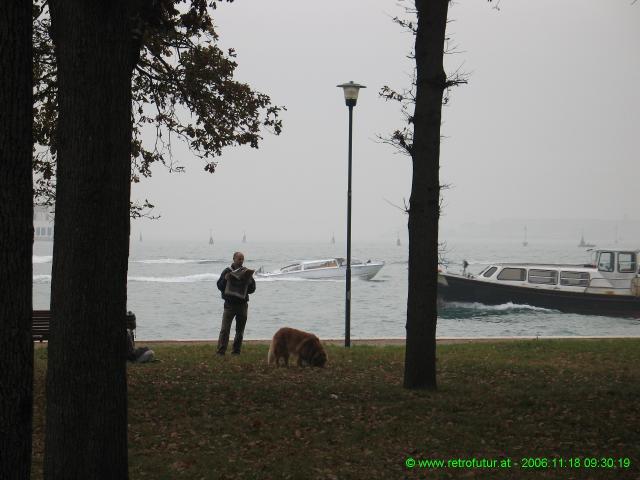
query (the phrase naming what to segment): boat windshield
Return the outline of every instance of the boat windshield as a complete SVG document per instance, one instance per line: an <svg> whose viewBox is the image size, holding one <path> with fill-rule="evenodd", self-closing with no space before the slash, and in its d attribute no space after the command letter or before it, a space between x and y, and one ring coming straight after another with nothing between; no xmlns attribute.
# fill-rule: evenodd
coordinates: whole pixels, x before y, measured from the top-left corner
<svg viewBox="0 0 640 480"><path fill-rule="evenodd" d="M342 257L340 257L333 259L329 260L325 260L314 262L304 263L304 269L307 270L319 268L333 268L342 267L346 266L346 259ZM365 265L365 263L361 259L353 258L351 260L351 265ZM373 263L369 259L366 264Z"/></svg>
<svg viewBox="0 0 640 480"><path fill-rule="evenodd" d="M345 258L340 257L335 259L337 261L337 265L340 266L346 266L346 262L347 263ZM351 261L351 265L360 265L364 264L364 263L361 259L352 258ZM371 263L370 259L367 263Z"/></svg>
<svg viewBox="0 0 640 480"><path fill-rule="evenodd" d="M336 259L332 259L334 260L329 260L310 263L305 264L304 267L305 270L309 270L323 268L336 268L338 265Z"/></svg>
<svg viewBox="0 0 640 480"><path fill-rule="evenodd" d="M298 262L298 264L292 264L284 267L279 270L282 272L290 272L299 271L301 270L301 266Z"/></svg>

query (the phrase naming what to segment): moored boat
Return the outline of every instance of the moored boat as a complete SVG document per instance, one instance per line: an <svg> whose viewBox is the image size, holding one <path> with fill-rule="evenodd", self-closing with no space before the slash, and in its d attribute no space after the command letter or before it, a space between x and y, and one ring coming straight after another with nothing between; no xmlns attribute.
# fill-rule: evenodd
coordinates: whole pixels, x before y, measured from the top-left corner
<svg viewBox="0 0 640 480"><path fill-rule="evenodd" d="M489 265L476 275L465 273L460 274L445 272L439 273L438 294L444 301L476 302L491 305L496 305L508 303L528 305L576 313L636 317L640 317L640 278L638 270L638 250L601 249L595 252L595 263L578 265L568 264L498 263Z"/></svg>
<svg viewBox="0 0 640 480"><path fill-rule="evenodd" d="M268 278L280 278L284 277L314 279L340 279L345 278L347 263L345 258L332 258L331 259L309 260L301 261L290 264L272 272L263 272L261 267L256 273L256 276ZM351 258L351 273L352 277L367 280L372 279L380 270L384 266L384 262L369 260L365 262Z"/></svg>

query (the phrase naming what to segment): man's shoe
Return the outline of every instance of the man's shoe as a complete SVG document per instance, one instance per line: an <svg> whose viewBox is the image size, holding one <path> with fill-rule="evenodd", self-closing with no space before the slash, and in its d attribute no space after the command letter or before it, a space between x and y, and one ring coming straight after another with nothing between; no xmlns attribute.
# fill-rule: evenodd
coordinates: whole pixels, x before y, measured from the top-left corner
<svg viewBox="0 0 640 480"><path fill-rule="evenodd" d="M232 353L230 354L235 355L240 355L240 352L238 351L232 351Z"/></svg>

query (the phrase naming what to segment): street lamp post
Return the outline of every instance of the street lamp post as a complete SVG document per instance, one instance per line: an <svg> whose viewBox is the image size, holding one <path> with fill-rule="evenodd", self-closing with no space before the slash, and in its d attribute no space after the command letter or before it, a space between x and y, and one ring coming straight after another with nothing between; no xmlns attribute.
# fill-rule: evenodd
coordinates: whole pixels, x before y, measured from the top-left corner
<svg viewBox="0 0 640 480"><path fill-rule="evenodd" d="M359 89L367 87L360 85L352 81L336 86L343 89L344 92L345 102L349 110L348 165L348 180L347 203L347 259L346 282L345 317L345 347L350 347L350 317L351 295L351 205L352 193L351 189L352 179L352 130L353 108L356 105Z"/></svg>

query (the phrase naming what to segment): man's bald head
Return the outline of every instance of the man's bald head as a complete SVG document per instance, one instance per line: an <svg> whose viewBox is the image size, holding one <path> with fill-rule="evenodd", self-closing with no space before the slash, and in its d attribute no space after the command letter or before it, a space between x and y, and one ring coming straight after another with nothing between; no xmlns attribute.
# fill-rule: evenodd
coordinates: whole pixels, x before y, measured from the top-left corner
<svg viewBox="0 0 640 480"><path fill-rule="evenodd" d="M243 265L244 259L244 255L243 253L238 251L239 252L234 252L233 257L233 262L236 267L239 267Z"/></svg>

